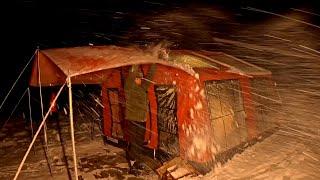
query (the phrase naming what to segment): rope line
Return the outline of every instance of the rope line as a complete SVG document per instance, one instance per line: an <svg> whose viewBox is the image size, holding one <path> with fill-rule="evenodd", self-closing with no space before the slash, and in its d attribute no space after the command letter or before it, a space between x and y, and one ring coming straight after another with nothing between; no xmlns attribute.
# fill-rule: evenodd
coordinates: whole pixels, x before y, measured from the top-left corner
<svg viewBox="0 0 320 180"><path fill-rule="evenodd" d="M49 109L46 114L38 128L38 129L34 137L33 138L33 139L28 148L28 149L25 154L21 162L15 175L14 180L16 180L18 177L19 173L20 173L25 161L26 161L26 159L28 155L29 154L32 147L43 126L46 121L47 117L48 117L50 112L53 107L54 103L58 100L57 99L61 93L66 83L64 83L63 86L62 86L57 94L57 95L54 99L52 104L51 104Z"/></svg>
<svg viewBox="0 0 320 180"><path fill-rule="evenodd" d="M28 87L24 92L22 96L20 98L18 102L15 106L10 115L1 128L1 129L6 126L7 123L11 118L13 114L19 105L22 99L25 95L28 89Z"/></svg>
<svg viewBox="0 0 320 180"><path fill-rule="evenodd" d="M28 89L28 99L29 113L30 127L31 127L32 139L34 136L33 124L32 115L31 100L31 97L30 88L28 87L27 91Z"/></svg>
<svg viewBox="0 0 320 180"><path fill-rule="evenodd" d="M18 77L14 83L13 84L9 91L3 100L0 106L0 110L1 110L8 97L18 81L27 67L33 59L33 58L35 55L37 51L36 50L30 59L20 73Z"/></svg>

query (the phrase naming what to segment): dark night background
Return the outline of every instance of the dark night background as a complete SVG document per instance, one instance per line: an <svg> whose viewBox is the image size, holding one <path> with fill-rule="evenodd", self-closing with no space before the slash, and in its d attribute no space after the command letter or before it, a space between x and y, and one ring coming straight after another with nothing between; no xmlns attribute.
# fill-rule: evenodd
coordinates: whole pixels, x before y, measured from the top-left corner
<svg viewBox="0 0 320 180"><path fill-rule="evenodd" d="M199 16L192 8L211 7L216 7L226 14L229 14L233 20L242 23L259 23L275 17L261 13L252 12L242 9L249 6L279 13L284 13L292 8L307 8L315 12L319 12L317 8L316 2L307 1L289 0L278 1L276 0L238 0L198 1L184 0L180 1L174 0L152 0L148 1L138 0L106 0L102 1L94 0L75 0L71 1L57 0L15 0L9 5L2 6L2 39L1 80L0 99L3 99L29 58L33 53L38 45L41 49L56 47L62 47L88 45L90 42L96 45L107 44L123 45L136 44L147 44L151 42L156 42L162 39L168 39L175 44L174 48L183 48L190 49L205 48L207 47L195 45L198 40L204 37L201 28L195 32L189 32L186 28L186 32L183 37L177 38L173 37L163 32L161 37L149 38L144 35L139 26L146 19L177 10L191 16ZM4 107L2 114L12 107L20 96L27 84L28 76L28 70L19 82ZM216 36L222 36L234 33L240 29L230 28L228 25L218 20L207 19L203 23L213 27L219 32ZM319 16L315 16L311 23L319 24ZM219 49L219 47L210 47L211 50ZM169 31L173 27L167 27ZM234 16L240 14L242 16Z"/></svg>

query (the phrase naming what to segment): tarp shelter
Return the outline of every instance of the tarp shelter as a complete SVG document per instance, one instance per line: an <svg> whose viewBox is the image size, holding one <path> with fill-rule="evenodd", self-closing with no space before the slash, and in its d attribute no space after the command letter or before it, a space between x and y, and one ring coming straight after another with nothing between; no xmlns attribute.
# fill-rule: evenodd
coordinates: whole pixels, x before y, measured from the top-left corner
<svg viewBox="0 0 320 180"><path fill-rule="evenodd" d="M271 72L221 52L178 50L170 50L168 58L160 59L157 53L136 48L128 48L113 46L88 46L86 47L79 47L39 50L34 62L30 82L30 86L39 86L41 78L41 86L53 86L65 84L66 78L70 78L70 84L100 84L102 88L102 100L104 107L103 133L110 138L126 140L125 133L124 105L125 99L123 91L123 83L128 73L130 65L139 65L144 75L148 70L151 64L157 64L157 68L151 85L148 90L149 108L149 114L147 121L145 138L149 143L148 148L166 151L167 153L178 156L188 160L200 163L211 161L216 153L221 152L257 136L264 129L259 127L256 109L252 84L256 79L265 81L268 87L272 87Z"/></svg>

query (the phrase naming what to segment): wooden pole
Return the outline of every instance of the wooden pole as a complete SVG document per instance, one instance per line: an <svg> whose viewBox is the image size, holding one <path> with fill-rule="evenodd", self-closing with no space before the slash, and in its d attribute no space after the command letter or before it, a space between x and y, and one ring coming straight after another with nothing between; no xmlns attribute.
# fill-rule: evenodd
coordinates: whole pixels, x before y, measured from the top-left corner
<svg viewBox="0 0 320 180"><path fill-rule="evenodd" d="M77 163L75 147L74 130L73 114L72 97L72 87L71 80L70 76L68 76L67 81L69 92L69 109L70 121L71 135L72 145L73 155L74 167L75 179L78 180Z"/></svg>
<svg viewBox="0 0 320 180"><path fill-rule="evenodd" d="M18 177L19 173L20 173L26 159L28 155L29 154L32 147L35 142L35 141L41 130L41 129L43 126L46 120L49 115L50 112L53 107L53 105L56 101L63 89L65 85L65 83L60 89L58 93L57 94L57 95L53 101L53 102L49 109L44 118L39 126L39 127L35 135L34 136L32 141L29 146L27 151L24 156L21 162L15 175L14 180L16 180Z"/></svg>
<svg viewBox="0 0 320 180"><path fill-rule="evenodd" d="M37 58L38 74L38 80L39 90L40 98L41 110L42 118L44 118L44 111L43 100L42 93L41 76L40 64L39 51L40 53L39 48L38 46L37 51ZM51 176L52 176L52 170L50 161L49 156L48 146L47 133L47 127L45 122L44 126L43 131L44 129L44 136L45 150L45 154L47 157L49 171Z"/></svg>

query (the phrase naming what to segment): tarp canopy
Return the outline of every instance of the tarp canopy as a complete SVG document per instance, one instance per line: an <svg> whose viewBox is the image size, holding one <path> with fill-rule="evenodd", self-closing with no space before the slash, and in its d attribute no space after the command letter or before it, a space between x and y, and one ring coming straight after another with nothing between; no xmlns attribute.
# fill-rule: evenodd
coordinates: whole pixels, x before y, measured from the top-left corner
<svg viewBox="0 0 320 180"><path fill-rule="evenodd" d="M41 81L41 86L52 86L62 84L64 83L67 76L73 77L73 83L89 83L93 84L98 83L102 83L106 76L103 70L115 68L135 64L146 64L157 63L172 66L175 64L158 58L157 54L151 50L149 51L136 48L128 48L113 46L87 46L85 47L59 48L55 49L39 50L36 56L33 64L30 82L30 86L39 86ZM175 66L178 68L183 69L181 66Z"/></svg>
<svg viewBox="0 0 320 180"><path fill-rule="evenodd" d="M262 75L267 75L271 73L268 71L230 56L223 53L217 53L205 51L196 52L187 50L179 51L170 51L169 60L164 60L159 58L158 53L154 50L144 50L137 48L130 47L132 48L113 46L86 46L82 47L60 48L53 49L39 50L35 57L35 60L33 64L30 82L30 86L53 86L63 84L68 76L72 77L72 84L79 84L85 83L96 84L100 84L108 77L104 70L135 64L147 64L156 63L175 67L193 74L192 68L197 67L207 67L219 70L231 70L232 72L253 75L257 74Z"/></svg>
<svg viewBox="0 0 320 180"><path fill-rule="evenodd" d="M180 51L175 51L171 54L175 54L175 61L178 61L182 63L186 63L193 67L198 68L204 67L218 69L218 70L231 72L248 76L260 76L271 75L271 72L265 69L244 61L233 56L226 54L222 52L202 51L178 50Z"/></svg>

